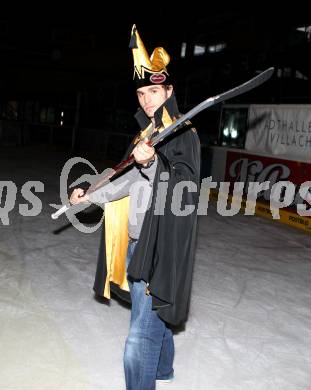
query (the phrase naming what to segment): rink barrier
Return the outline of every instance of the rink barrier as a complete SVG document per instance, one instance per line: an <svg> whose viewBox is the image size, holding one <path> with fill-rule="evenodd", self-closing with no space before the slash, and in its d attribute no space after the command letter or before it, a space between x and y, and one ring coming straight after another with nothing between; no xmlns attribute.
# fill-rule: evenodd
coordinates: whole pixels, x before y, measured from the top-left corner
<svg viewBox="0 0 311 390"><path fill-rule="evenodd" d="M301 216L294 212L284 209L280 208L279 211L280 219L273 219L270 208L265 202L256 201L255 210L255 215L263 217L268 219L288 225L292 227L300 229L309 233L311 232L311 219L307 217ZM217 189L210 188L210 200L217 201L221 195ZM239 198L231 195L223 194L226 198L228 195L228 205L235 201L239 202ZM242 197L241 208L240 212L245 210L246 202L246 198Z"/></svg>

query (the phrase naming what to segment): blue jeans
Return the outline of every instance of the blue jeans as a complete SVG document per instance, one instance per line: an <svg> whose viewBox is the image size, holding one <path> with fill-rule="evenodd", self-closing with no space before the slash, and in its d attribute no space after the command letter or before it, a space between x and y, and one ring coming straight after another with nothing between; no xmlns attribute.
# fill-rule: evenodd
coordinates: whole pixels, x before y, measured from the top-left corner
<svg viewBox="0 0 311 390"><path fill-rule="evenodd" d="M127 390L155 390L156 379L169 379L173 377L173 370L174 348L173 335L171 329L167 327L166 323L160 319L155 310L152 310L152 297L146 294L146 283L141 280L132 280L128 278L132 303L130 326L129 334L126 340L124 355L124 365L126 385ZM127 267L133 254L136 242L130 242L128 247L127 258Z"/></svg>

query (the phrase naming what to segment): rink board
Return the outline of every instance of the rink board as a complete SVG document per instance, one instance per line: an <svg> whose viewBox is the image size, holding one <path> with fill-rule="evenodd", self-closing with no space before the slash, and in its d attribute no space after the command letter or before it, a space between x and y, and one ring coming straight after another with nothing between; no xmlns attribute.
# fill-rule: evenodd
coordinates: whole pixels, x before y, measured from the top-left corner
<svg viewBox="0 0 311 390"><path fill-rule="evenodd" d="M311 180L311 163L304 161L295 161L295 159L290 157L282 158L260 154L250 153L244 150L221 147L212 147L211 150L212 157L210 170L213 181L218 183L217 189L211 189L211 199L217 200L219 195L218 190L220 182L227 182L231 183L228 199L229 204L232 200L233 186L235 182L244 182L246 183L256 181L260 182L267 181L271 183L270 187L277 182L282 181L293 183L296 189L292 204L289 207L279 208L279 219L273 219L270 208L270 191L264 191L260 197L258 197L255 208L255 214L270 219L270 220L280 222L310 232L311 228L311 217L299 215L297 211L297 204L305 204L307 212L311 205L300 197L299 190L301 184ZM247 194L244 192L240 209L244 211Z"/></svg>

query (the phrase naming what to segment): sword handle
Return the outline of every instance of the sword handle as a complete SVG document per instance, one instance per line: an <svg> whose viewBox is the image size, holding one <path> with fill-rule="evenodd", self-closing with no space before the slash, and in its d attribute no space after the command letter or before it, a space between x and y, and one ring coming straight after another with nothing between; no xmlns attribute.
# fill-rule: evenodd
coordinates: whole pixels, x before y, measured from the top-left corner
<svg viewBox="0 0 311 390"><path fill-rule="evenodd" d="M51 218L55 220L56 219L61 215L67 211L68 209L69 211L70 205L65 205L63 206L57 211L51 215Z"/></svg>

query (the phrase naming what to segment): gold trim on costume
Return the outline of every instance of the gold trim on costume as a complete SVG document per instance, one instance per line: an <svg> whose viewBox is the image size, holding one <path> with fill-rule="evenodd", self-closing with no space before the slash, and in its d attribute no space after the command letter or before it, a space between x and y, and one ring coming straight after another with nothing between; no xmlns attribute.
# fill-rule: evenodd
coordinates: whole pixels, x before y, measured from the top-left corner
<svg viewBox="0 0 311 390"><path fill-rule="evenodd" d="M128 243L128 223L129 201L129 197L126 197L119 200L111 202L105 204L105 232L106 254L107 275L106 278L104 292L104 297L110 299L110 282L113 282L120 286L121 289L129 291L126 273L126 259Z"/></svg>
<svg viewBox="0 0 311 390"><path fill-rule="evenodd" d="M166 108L164 107L163 106L162 121L164 128L167 128L169 126L175 121L173 117L172 119L168 112ZM160 130L159 128L159 132L161 132ZM162 130L163 132L163 129Z"/></svg>
<svg viewBox="0 0 311 390"><path fill-rule="evenodd" d="M151 122L147 127L138 134L135 139L134 142L135 145L140 141L144 140L145 137L146 139L146 137L151 131L151 129L153 125Z"/></svg>

